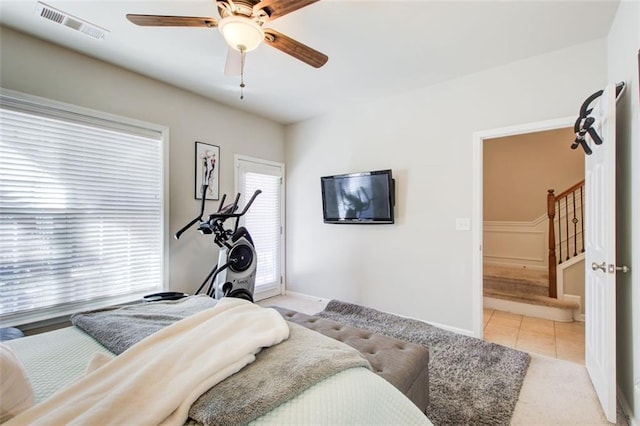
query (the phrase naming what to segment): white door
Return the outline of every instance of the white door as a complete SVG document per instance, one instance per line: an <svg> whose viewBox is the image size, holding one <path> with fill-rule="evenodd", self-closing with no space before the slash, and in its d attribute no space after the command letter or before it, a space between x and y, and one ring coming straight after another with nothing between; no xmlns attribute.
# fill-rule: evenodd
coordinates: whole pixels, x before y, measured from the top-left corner
<svg viewBox="0 0 640 426"><path fill-rule="evenodd" d="M256 301L284 293L283 271L284 235L284 193L283 188L284 164L242 156L236 156L235 160L236 170L236 192L242 193L241 202L243 206L257 189L262 191L242 220L242 225L246 227L253 239L258 259L254 297Z"/></svg>
<svg viewBox="0 0 640 426"><path fill-rule="evenodd" d="M603 141L601 145L589 144L594 153L586 156L585 175L585 187L587 208L585 214L585 250L586 254L585 287L585 310L586 322L585 345L585 361L587 369L607 419L612 423L616 422L616 295L615 205L616 197L615 155L616 151L615 116L615 85L610 85L605 90L591 115L600 117L596 128Z"/></svg>

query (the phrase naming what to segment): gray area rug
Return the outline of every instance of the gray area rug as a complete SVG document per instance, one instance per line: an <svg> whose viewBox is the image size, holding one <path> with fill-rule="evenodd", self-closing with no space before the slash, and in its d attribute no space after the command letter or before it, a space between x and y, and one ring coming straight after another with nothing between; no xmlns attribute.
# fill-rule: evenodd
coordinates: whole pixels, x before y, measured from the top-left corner
<svg viewBox="0 0 640 426"><path fill-rule="evenodd" d="M430 382L430 404L425 413L434 425L508 425L510 421L531 357L526 353L506 347L441 329L419 321L401 317L353 304L332 300L323 311L315 315L337 321L341 323L425 346L430 350L429 378Z"/></svg>

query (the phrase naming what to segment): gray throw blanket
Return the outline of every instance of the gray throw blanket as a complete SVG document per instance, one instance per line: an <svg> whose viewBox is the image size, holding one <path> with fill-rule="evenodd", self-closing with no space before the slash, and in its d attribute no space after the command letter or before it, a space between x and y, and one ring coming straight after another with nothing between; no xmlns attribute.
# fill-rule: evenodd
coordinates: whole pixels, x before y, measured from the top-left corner
<svg viewBox="0 0 640 426"><path fill-rule="evenodd" d="M340 371L354 367L370 367L368 361L356 350L345 344L293 323L287 322L290 329L290 338L279 344L262 350L256 357L256 361L204 393L192 406L189 412L191 418L205 425L232 425L245 424L270 411L320 381ZM170 302L154 302L81 313L72 316L72 323L81 328L114 353L118 354L157 330L187 316L216 305L217 301L206 296L195 296Z"/></svg>
<svg viewBox="0 0 640 426"><path fill-rule="evenodd" d="M154 302L148 302L132 305L117 306L74 314L70 317L72 324L80 328L104 346L111 352L118 355L136 343L155 332L167 326L188 316L213 307L217 304L217 300L207 296L199 295L172 301Z"/></svg>

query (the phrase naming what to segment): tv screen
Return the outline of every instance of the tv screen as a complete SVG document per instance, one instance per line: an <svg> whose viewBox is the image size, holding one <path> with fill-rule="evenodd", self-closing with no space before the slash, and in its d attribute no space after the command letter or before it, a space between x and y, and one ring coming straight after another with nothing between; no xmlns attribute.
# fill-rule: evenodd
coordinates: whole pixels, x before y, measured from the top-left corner
<svg viewBox="0 0 640 426"><path fill-rule="evenodd" d="M394 222L394 189L391 169L321 177L324 223L390 224Z"/></svg>

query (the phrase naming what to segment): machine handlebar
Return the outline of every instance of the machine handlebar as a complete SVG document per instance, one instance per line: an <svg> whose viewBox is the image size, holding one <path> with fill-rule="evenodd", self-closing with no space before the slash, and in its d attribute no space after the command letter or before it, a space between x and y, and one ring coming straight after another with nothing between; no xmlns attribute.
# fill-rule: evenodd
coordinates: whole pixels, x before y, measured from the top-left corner
<svg viewBox="0 0 640 426"><path fill-rule="evenodd" d="M223 219L223 221L230 218L239 218L244 215L245 215L248 210L251 206L255 199L262 191L258 189L254 193L243 209L240 213L233 213L237 208L237 204L239 200L240 194L237 194L236 199L233 205L233 208L231 209L232 213L227 213L217 212L209 215L209 221L217 219Z"/></svg>
<svg viewBox="0 0 640 426"><path fill-rule="evenodd" d="M223 208L223 205L226 198L226 194L223 194L217 212L210 215L208 221L210 223L216 220L220 220L222 222L230 218L236 218L236 229L238 224L238 219L245 214L253 203L255 199L262 191L258 189L254 193L243 209L240 213L234 213L237 210L240 193L237 194L233 204L229 207ZM206 199L205 193L208 185L204 184L202 192L203 196L199 216L192 220L175 234L175 238L179 239L181 235L193 225L199 222L203 222L202 217L204 214Z"/></svg>

